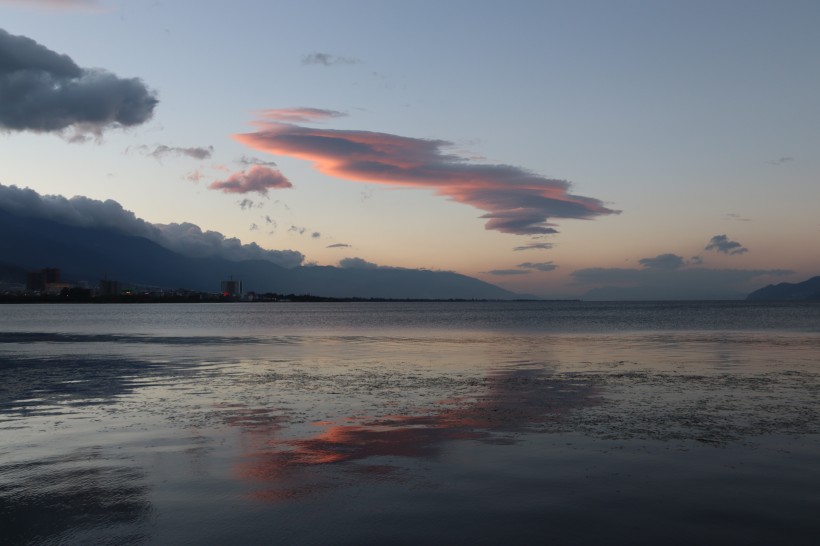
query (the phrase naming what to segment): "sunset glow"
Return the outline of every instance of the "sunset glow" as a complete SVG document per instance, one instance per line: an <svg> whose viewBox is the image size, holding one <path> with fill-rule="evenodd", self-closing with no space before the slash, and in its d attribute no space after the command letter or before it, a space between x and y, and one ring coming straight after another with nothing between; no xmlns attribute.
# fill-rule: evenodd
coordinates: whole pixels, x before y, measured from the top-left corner
<svg viewBox="0 0 820 546"><path fill-rule="evenodd" d="M519 294L551 298L739 298L769 283L801 281L820 272L820 257L812 249L820 232L814 204L820 201L815 143L819 140L815 101L820 85L815 65L817 5L800 2L785 8L774 2L635 7L595 1L595 10L560 2L526 2L516 8L459 2L431 17L422 6L319 3L321 18L291 2L278 7L251 1L245 11L213 6L193 17L187 4L144 4L113 0L39 1L0 1L3 24L0 47L9 60L0 70L0 138L4 139L0 184L30 189L43 196L111 201L151 226L184 225L269 252L302 257L301 265L336 266L343 262L462 273ZM667 255L679 257L662 268L655 259ZM227 28L243 30L220 41ZM274 33L265 22L282 21Z"/></svg>

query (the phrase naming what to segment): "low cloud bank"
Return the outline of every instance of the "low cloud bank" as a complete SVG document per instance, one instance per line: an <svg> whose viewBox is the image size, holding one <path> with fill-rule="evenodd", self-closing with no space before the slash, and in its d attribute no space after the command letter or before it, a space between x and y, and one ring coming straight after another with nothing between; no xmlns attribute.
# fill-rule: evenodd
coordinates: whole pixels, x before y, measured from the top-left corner
<svg viewBox="0 0 820 546"><path fill-rule="evenodd" d="M148 239L168 249L190 257L219 257L230 260L264 260L288 268L299 266L304 260L304 254L294 250L267 250L254 243L244 244L237 238L229 238L216 231L204 231L197 225L190 223L153 224L139 218L132 212L124 209L118 202L111 200L101 201L82 196L76 196L69 199L58 195L41 195L33 190L0 184L0 209L19 216L40 218L70 225L111 230Z"/></svg>
<svg viewBox="0 0 820 546"><path fill-rule="evenodd" d="M680 268L685 265L685 260L680 256L670 253L663 254L653 257L640 259L638 263L647 268L654 269L671 270Z"/></svg>
<svg viewBox="0 0 820 546"><path fill-rule="evenodd" d="M667 259L660 267L626 268L588 268L575 271L571 274L576 284L594 287L584 294L584 299L609 300L725 299L736 299L744 297L753 289L750 283L762 277L778 277L792 274L793 271L782 269L713 269L701 267L668 267L677 260Z"/></svg>
<svg viewBox="0 0 820 546"><path fill-rule="evenodd" d="M376 269L380 267L379 265L368 261L358 257L350 257L342 259L338 262L338 267L345 269Z"/></svg>

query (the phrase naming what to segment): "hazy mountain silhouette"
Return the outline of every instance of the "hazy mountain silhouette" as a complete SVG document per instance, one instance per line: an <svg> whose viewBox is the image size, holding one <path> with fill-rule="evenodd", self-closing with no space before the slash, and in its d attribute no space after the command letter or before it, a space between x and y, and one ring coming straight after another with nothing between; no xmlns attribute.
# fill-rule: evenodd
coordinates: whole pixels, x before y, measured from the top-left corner
<svg viewBox="0 0 820 546"><path fill-rule="evenodd" d="M816 276L805 281L798 283L780 283L776 285L769 285L753 292L747 296L746 300L820 300L820 276Z"/></svg>
<svg viewBox="0 0 820 546"><path fill-rule="evenodd" d="M46 267L59 267L66 281L87 281L93 284L104 278L140 285L170 289L179 288L210 292L218 291L220 282L230 276L242 280L244 291L309 294L333 297L419 298L440 299L512 299L520 296L483 281L456 273L394 268L348 269L326 266L305 266L288 269L263 260L233 261L222 258L190 258L171 251L145 238L127 235L106 229L71 226L44 219L18 216L0 209L0 261L13 268L36 270Z"/></svg>

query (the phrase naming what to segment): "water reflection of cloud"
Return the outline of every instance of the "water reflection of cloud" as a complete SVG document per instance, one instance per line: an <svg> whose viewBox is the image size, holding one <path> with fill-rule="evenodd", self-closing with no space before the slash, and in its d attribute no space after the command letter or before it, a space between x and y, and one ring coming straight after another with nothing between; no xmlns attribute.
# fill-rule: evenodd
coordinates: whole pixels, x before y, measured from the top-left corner
<svg viewBox="0 0 820 546"><path fill-rule="evenodd" d="M403 467L396 463L395 458L416 459L436 459L447 449L447 442L469 440L490 443L511 443L515 441L514 434L558 425L569 411L598 403L597 389L591 381L557 378L545 372L543 368L526 367L497 370L482 380L464 379L473 383L469 393L441 401L435 406L419 412L368 419L341 418L337 422L352 421L344 424L326 424L322 432L313 436L285 439L269 438L267 442L259 441L257 432L250 432L257 439L251 444L264 447L247 453L237 470L240 477L262 486L253 496L259 500L279 501L305 497L340 484L340 472L346 471L380 480L404 478Z"/></svg>

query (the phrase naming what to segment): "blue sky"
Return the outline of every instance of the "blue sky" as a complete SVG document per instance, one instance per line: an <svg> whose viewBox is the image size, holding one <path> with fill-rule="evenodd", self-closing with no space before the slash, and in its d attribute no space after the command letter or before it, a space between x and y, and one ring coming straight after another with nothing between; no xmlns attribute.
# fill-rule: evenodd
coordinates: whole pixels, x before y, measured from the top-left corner
<svg viewBox="0 0 820 546"><path fill-rule="evenodd" d="M385 266L455 270L517 291L556 297L575 296L609 284L636 293L651 289L664 296L667 285L742 292L772 282L801 280L820 272L818 204L820 200L820 112L819 3L809 2L425 2L10 1L0 1L0 27L12 36L25 36L85 68L102 68L121 78L139 78L159 100L149 120L126 128L108 126L85 143L69 142L68 133L8 129L0 135L0 183L52 194L114 200L146 221L162 224L186 222L271 249L300 251L305 263L332 264L353 257ZM365 133L410 146L417 161L410 166L397 152L384 161L406 169L400 177L365 176L360 164L328 168L329 148L272 145L271 127L292 141L297 133L346 140ZM226 194L218 182L247 180L253 162L262 181L276 173L291 184ZM331 114L284 121L267 111L311 108ZM523 218L538 220L542 233L496 226ZM709 243L718 235L746 250L736 253ZM582 213L566 206L577 197L586 199ZM422 145L440 141L434 152L418 155ZM266 134L252 145L236 135ZM525 175L538 179L535 190L519 178Z"/></svg>

